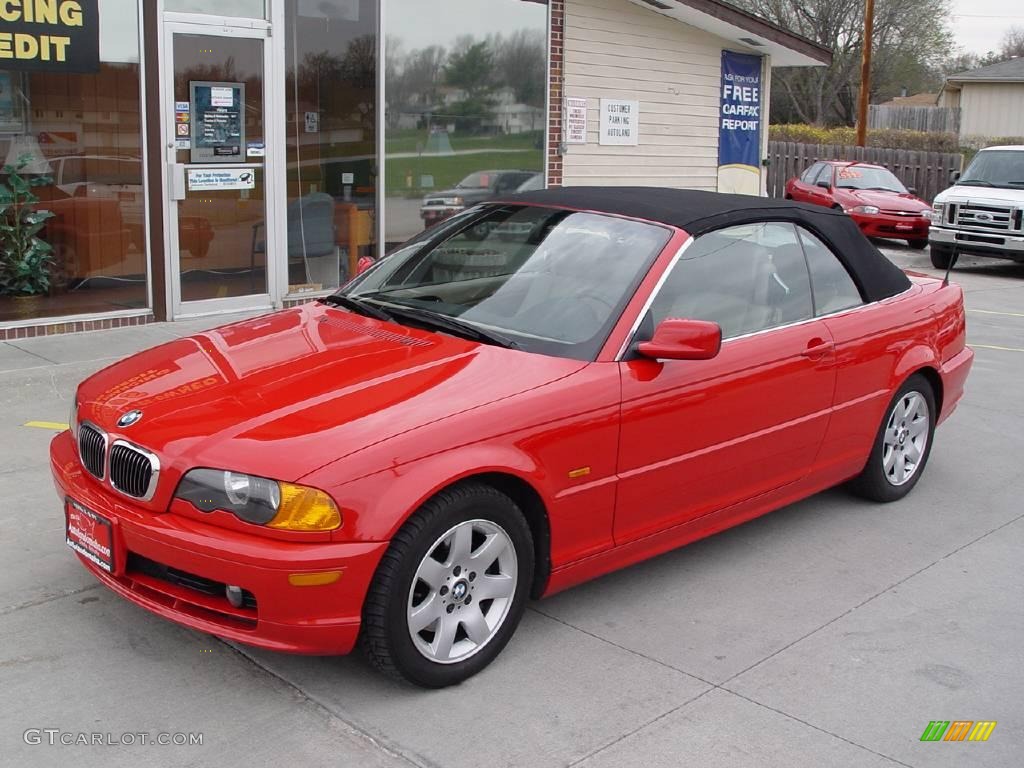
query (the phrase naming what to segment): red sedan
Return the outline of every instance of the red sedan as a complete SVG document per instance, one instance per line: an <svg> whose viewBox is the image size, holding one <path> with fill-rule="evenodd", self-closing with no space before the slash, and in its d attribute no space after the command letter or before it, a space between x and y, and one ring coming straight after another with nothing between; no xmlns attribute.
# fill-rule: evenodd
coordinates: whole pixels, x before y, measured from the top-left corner
<svg viewBox="0 0 1024 768"><path fill-rule="evenodd" d="M836 212L757 198L641 188L541 190L476 207L424 233L324 300L176 340L121 361L83 381L76 393L71 427L51 445L51 467L67 519L66 542L105 586L158 615L217 636L280 651L344 655L359 642L378 668L432 688L456 683L486 667L509 641L530 597L541 597L733 526L840 483L877 502L901 499L922 477L937 426L958 406L971 363L960 287L900 271L863 237L849 218Z"/></svg>
<svg viewBox="0 0 1024 768"><path fill-rule="evenodd" d="M865 235L872 238L903 239L914 249L924 249L928 244L931 206L909 191L897 177L884 167L862 163L839 161L828 162L822 161L810 166L801 176L790 179L786 184L786 199L843 210L852 217Z"/></svg>

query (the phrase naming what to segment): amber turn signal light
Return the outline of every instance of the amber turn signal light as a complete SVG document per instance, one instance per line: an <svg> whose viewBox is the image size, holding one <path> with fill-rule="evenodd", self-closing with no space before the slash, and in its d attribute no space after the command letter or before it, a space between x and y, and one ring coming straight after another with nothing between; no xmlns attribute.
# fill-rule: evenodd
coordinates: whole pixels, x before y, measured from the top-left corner
<svg viewBox="0 0 1024 768"><path fill-rule="evenodd" d="M276 514L265 526L272 528L297 531L326 531L338 528L341 524L341 514L332 498L326 493L318 489L283 482L279 482L281 496L280 505Z"/></svg>

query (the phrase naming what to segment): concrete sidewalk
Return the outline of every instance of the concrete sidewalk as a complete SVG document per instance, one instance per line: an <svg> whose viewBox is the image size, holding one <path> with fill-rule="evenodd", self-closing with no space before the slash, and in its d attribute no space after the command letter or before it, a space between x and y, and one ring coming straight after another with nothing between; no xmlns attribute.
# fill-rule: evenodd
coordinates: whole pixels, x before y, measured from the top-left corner
<svg viewBox="0 0 1024 768"><path fill-rule="evenodd" d="M1024 558L1024 473L1024 401L1016 394L1024 374L1024 266L968 262L953 275L968 291L970 334L978 355L966 400L937 436L928 471L911 496L896 505L877 506L832 491L672 553L532 605L512 643L488 671L455 688L429 693L383 679L355 657L340 659L284 656L238 648L158 619L107 592L84 571L63 544L63 515L49 476L46 447L54 432L26 422L65 422L72 389L81 379L121 356L223 322L226 318L0 343L0 491L7 501L0 514L0 753L10 765L155 766L171 765L496 766L780 766L1017 766L1024 751L1024 584L1019 571ZM50 728L70 733L203 733L202 746L68 746L26 743L25 730ZM999 723L986 743L921 743L919 739L930 720L995 720ZM926 254L894 249L896 262L929 272Z"/></svg>

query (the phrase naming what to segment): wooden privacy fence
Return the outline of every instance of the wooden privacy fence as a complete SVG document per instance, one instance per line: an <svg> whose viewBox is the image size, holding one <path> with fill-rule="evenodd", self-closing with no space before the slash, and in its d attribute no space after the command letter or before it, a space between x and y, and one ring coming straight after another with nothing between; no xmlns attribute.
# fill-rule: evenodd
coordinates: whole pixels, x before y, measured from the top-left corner
<svg viewBox="0 0 1024 768"><path fill-rule="evenodd" d="M894 106L870 105L868 127L873 130L880 129L912 130L926 132L938 132L959 134L961 112L960 108L950 108L934 106Z"/></svg>
<svg viewBox="0 0 1024 768"><path fill-rule="evenodd" d="M768 143L768 157L769 161L767 184L768 196L782 198L785 192L785 184L787 180L802 173L813 163L819 160L844 160L864 162L883 166L889 169L907 186L916 190L916 195L930 203L938 193L950 186L950 173L962 171L963 157L958 153L946 153L872 147L861 147L834 145L820 145L774 141Z"/></svg>

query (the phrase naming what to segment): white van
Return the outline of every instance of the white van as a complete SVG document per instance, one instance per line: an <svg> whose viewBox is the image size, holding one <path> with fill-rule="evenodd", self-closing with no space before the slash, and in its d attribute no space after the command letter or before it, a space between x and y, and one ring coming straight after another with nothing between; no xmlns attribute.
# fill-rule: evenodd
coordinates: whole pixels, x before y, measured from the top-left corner
<svg viewBox="0 0 1024 768"><path fill-rule="evenodd" d="M954 186L940 193L934 200L929 238L932 265L946 270L960 252L1024 262L1024 146L1000 146L981 149L961 176L954 176Z"/></svg>

